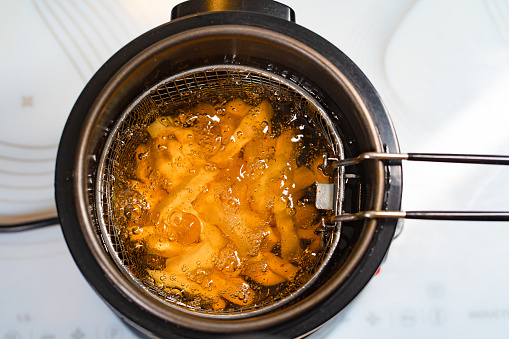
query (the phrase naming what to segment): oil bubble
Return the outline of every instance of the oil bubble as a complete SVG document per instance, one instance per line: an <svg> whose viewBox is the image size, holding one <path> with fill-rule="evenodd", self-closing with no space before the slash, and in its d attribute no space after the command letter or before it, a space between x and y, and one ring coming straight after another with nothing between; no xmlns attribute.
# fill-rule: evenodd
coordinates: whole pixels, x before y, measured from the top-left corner
<svg viewBox="0 0 509 339"><path fill-rule="evenodd" d="M142 211L141 207L137 204L129 204L125 206L124 210L124 214L128 220L132 221L133 222L137 221L141 216Z"/></svg>

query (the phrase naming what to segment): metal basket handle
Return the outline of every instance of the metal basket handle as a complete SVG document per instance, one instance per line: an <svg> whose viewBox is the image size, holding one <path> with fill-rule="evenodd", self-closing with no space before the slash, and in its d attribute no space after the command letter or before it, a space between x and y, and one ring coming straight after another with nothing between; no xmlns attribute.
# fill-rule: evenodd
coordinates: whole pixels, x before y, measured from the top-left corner
<svg viewBox="0 0 509 339"><path fill-rule="evenodd" d="M369 152L359 155L358 157L334 161L331 165L334 169L358 164L363 161L370 160L377 160L386 162L407 160L412 161L459 163L484 164L493 165L509 165L509 156L483 155L459 154L408 153L390 153ZM343 222L364 219L397 218L439 220L485 221L509 221L509 212L470 211L466 212L460 211L363 211L356 213L347 213L333 217L334 222Z"/></svg>

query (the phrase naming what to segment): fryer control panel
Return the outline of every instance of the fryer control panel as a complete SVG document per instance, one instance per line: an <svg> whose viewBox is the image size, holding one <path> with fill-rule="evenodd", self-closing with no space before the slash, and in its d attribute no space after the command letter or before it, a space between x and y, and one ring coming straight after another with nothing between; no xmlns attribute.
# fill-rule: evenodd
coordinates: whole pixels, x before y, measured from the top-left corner
<svg viewBox="0 0 509 339"><path fill-rule="evenodd" d="M509 154L509 117L506 98L509 91L509 2L505 0L461 0L327 1L282 0L296 11L297 23L323 36L349 56L364 72L378 90L392 118L403 152ZM60 136L67 117L80 92L97 69L118 49L140 34L169 20L171 9L179 1L157 0L107 1L103 0L69 1L6 0L0 16L1 73L0 128L0 218L2 222L14 222L55 214L53 182L55 159ZM509 333L509 272L507 268L509 223L425 221L407 220L400 236L394 240L389 254L380 271L350 305L309 338L505 338ZM0 236L0 339L45 339L132 338L136 337L94 293L75 265L58 226ZM502 166L404 163L403 210L507 210L509 205L509 169Z"/></svg>

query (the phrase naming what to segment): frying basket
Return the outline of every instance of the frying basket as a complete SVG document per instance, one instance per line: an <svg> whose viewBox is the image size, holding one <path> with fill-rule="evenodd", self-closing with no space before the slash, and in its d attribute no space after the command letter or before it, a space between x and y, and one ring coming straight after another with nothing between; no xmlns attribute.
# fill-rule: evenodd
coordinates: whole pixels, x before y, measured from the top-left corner
<svg viewBox="0 0 509 339"><path fill-rule="evenodd" d="M132 259L132 255L126 248L122 234L122 229L118 221L118 212L112 199L115 182L121 175L124 166L134 154L136 145L140 144L145 134L145 129L163 112L174 112L183 106L220 97L238 97L248 93L257 97L270 97L273 101L290 102L295 106L297 115L308 117L327 142L328 150L339 159L344 159L344 152L342 140L328 114L318 101L302 88L284 77L258 68L236 65L213 65L190 70L176 75L162 81L140 95L124 112L113 127L104 146L97 171L96 190L97 221L107 249L118 267L127 278L145 294L172 308L177 307L193 313L200 312L207 317L234 317L241 318L269 312L286 304L297 298L316 282L329 262L339 243L341 230L340 222L328 227L328 231L322 233L322 243L325 248L311 270L312 277L306 282L259 304L234 310L221 311L201 310L177 299L163 289L154 285L153 281L134 273L136 264ZM338 188L334 190L335 197L328 198L335 203L328 214L329 219L343 211L343 197L344 171L340 169L331 176L331 185Z"/></svg>

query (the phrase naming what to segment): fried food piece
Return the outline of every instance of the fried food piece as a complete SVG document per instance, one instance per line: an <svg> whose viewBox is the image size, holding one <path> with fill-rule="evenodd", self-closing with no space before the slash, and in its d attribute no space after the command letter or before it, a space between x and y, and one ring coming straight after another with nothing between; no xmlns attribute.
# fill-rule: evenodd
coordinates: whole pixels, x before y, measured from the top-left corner
<svg viewBox="0 0 509 339"><path fill-rule="evenodd" d="M299 239L296 232L294 222L292 216L289 215L284 211L276 214L276 221L277 227L281 236L281 255L283 259L293 259L297 258L301 251Z"/></svg>
<svg viewBox="0 0 509 339"><path fill-rule="evenodd" d="M235 245L241 256L245 257L257 255L262 241L265 235L263 227L266 223L254 213L250 213L245 207L228 205L230 202L219 199L210 192L202 195L193 202L193 206L202 219L215 225L221 230L225 237L231 240Z"/></svg>
<svg viewBox="0 0 509 339"><path fill-rule="evenodd" d="M166 260L166 269L175 272L182 272L193 271L200 269L211 270L214 266L213 258L218 256L218 254L220 247L208 241L204 241L199 243L180 255L172 257Z"/></svg>
<svg viewBox="0 0 509 339"><path fill-rule="evenodd" d="M243 271L246 276L260 284L267 286L273 286L288 281L292 281L298 273L299 269L288 261L279 257L272 253L268 252L266 253L261 253L255 258L249 260L246 264Z"/></svg>
<svg viewBox="0 0 509 339"><path fill-rule="evenodd" d="M296 227L301 228L308 228L312 226L319 215L318 211L314 205L310 204L304 204L302 205L298 204L294 207L296 211L295 216Z"/></svg>
<svg viewBox="0 0 509 339"><path fill-rule="evenodd" d="M181 255L193 249L189 246L184 246L174 240L164 239L159 238L156 236L149 236L144 239L146 243L147 252L164 258L172 258Z"/></svg>
<svg viewBox="0 0 509 339"><path fill-rule="evenodd" d="M163 286L168 290L175 290L179 292L179 294L183 292L189 295L197 296L202 298L205 305L209 304L215 310L223 310L226 306L226 301L222 299L218 290L202 286L203 285L189 279L188 275L181 273L169 272L165 270L148 270L147 272L155 281L156 285Z"/></svg>
<svg viewBox="0 0 509 339"><path fill-rule="evenodd" d="M168 140L164 146L160 144L156 146L157 150L154 149L154 153L158 153L155 157L155 166L158 172L162 177L170 182L173 187L178 186L192 171L192 164L182 152L182 146L177 140Z"/></svg>
<svg viewBox="0 0 509 339"><path fill-rule="evenodd" d="M272 227L268 227L265 231L265 235L260 247L260 250L264 252L269 252L273 250L275 246L279 243L281 239L279 234L277 232L276 234L276 229Z"/></svg>
<svg viewBox="0 0 509 339"><path fill-rule="evenodd" d="M232 276L234 277L238 276L241 272L244 265L244 260L242 260L236 250L235 246L229 246L227 245L220 250L218 259L216 260L215 267L217 269L223 274L228 277Z"/></svg>
<svg viewBox="0 0 509 339"><path fill-rule="evenodd" d="M232 277L227 278L218 272L214 272L208 276L209 280L203 285L212 291L217 291L217 294L234 304L242 306L248 306L254 303L256 294L246 281L244 279L236 277L232 278Z"/></svg>
<svg viewBox="0 0 509 339"><path fill-rule="evenodd" d="M215 226L209 223L203 222L202 231L200 234L200 242L182 255L177 257L172 257L166 261L166 268L175 271L180 271L185 272L189 270L192 271L199 269L211 270L215 265L214 260L219 257L219 251L224 245L224 239L219 229Z"/></svg>
<svg viewBox="0 0 509 339"><path fill-rule="evenodd" d="M292 192L296 192L305 188L315 183L316 181L314 173L311 170L304 166L299 166L293 173L293 178L292 183L293 181Z"/></svg>
<svg viewBox="0 0 509 339"><path fill-rule="evenodd" d="M276 198L280 198L284 190L284 171L289 165L287 157L282 155L268 162L268 168L264 168L265 166L253 173L250 183L251 201L250 205L253 210L262 213L268 210L273 209L276 202Z"/></svg>
<svg viewBox="0 0 509 339"><path fill-rule="evenodd" d="M185 253L193 248L191 245L182 245L172 237L172 233L167 229L162 229L153 225L146 225L144 226L133 226L128 228L129 240L133 242L142 242L147 251L148 254L155 255L165 258L174 257Z"/></svg>
<svg viewBox="0 0 509 339"><path fill-rule="evenodd" d="M157 138L161 133L166 132L169 127L174 127L174 125L170 117L164 116L160 117L158 117L155 121L148 126L146 130L153 139Z"/></svg>
<svg viewBox="0 0 509 339"><path fill-rule="evenodd" d="M180 148L183 155L190 161L194 168L205 165L208 161L208 159L219 151L221 144L221 138L212 134L206 130L199 130L197 126L191 130L184 127L172 129L172 134L181 145Z"/></svg>
<svg viewBox="0 0 509 339"><path fill-rule="evenodd" d="M276 150L275 146L276 146L277 138L265 138L256 142L251 142L246 145L244 149L243 159L249 164L255 164L262 160L266 161L275 157Z"/></svg>
<svg viewBox="0 0 509 339"><path fill-rule="evenodd" d="M275 153L276 156L284 155L290 159L294 159L295 157L297 142L298 139L295 138L295 131L292 129L288 129L282 133L276 140Z"/></svg>
<svg viewBox="0 0 509 339"><path fill-rule="evenodd" d="M232 158L249 142L254 139L264 138L269 134L270 128L270 123L273 113L271 104L266 99L258 106L252 108L252 113L245 115L240 122L238 126L233 133L230 141L223 150L219 151L217 154L210 158L210 161L222 166L229 161L228 160Z"/></svg>
<svg viewBox="0 0 509 339"><path fill-rule="evenodd" d="M282 283L287 280L283 277L278 275L271 270L266 262L261 260L259 261L253 261L246 263L243 273L248 277L254 281L264 286L274 286Z"/></svg>
<svg viewBox="0 0 509 339"><path fill-rule="evenodd" d="M159 221L164 222L168 220L168 219L179 206L190 205L202 191L206 189L206 185L214 179L217 174L217 171L208 170L201 168L195 175L187 177L187 180L183 181L179 186L174 188L171 192L163 198L157 206L157 210L159 214Z"/></svg>
<svg viewBox="0 0 509 339"><path fill-rule="evenodd" d="M263 253L264 259L271 271L283 277L288 281L293 281L299 270L300 269L289 262L289 261L281 258L272 253Z"/></svg>

